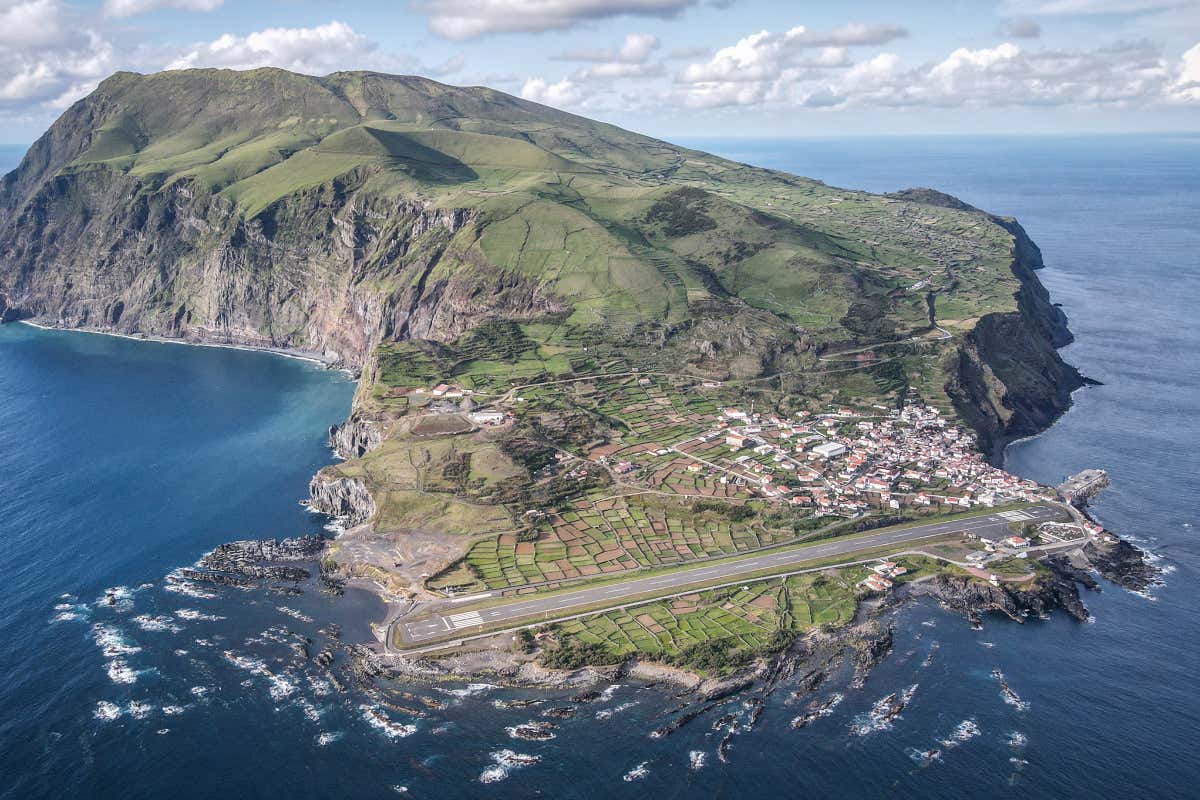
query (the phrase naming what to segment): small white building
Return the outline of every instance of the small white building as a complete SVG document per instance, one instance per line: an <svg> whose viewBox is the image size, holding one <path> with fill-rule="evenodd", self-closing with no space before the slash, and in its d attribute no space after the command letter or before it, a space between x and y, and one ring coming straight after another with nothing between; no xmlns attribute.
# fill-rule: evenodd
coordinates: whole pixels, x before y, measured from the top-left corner
<svg viewBox="0 0 1200 800"><path fill-rule="evenodd" d="M502 411L478 411L469 415L474 423L482 425L499 425L505 422L506 416Z"/></svg>
<svg viewBox="0 0 1200 800"><path fill-rule="evenodd" d="M844 455L847 451L846 445L836 442L827 442L813 447L813 452L822 458L829 459Z"/></svg>

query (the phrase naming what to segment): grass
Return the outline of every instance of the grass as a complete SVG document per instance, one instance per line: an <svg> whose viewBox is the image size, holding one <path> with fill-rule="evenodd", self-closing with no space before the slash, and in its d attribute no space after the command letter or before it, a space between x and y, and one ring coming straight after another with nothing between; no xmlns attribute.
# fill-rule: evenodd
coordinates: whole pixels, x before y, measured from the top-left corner
<svg viewBox="0 0 1200 800"><path fill-rule="evenodd" d="M459 89L415 78L349 72L321 80L264 68L243 73L197 70L146 76L119 75L104 84L107 106L89 150L70 166L101 165L140 176L153 188L182 179L232 200L247 218L310 192L328 191L336 178L367 207L374 201L416 197L434 207L471 209L479 214L471 236L462 240L464 266L524 276L566 304L570 325L627 333L648 322L676 325L702 317L704 304L733 297L764 314L782 337L797 325L818 342L869 336L855 326L852 308L876 308L880 328L901 336L924 325L923 293L906 290L919 280L938 290L938 316L969 321L989 312L1014 310L1013 236L990 217L969 209L944 206L922 195L883 197L825 186L816 182L730 162L481 89ZM371 267L370 280L393 278L386 261ZM712 318L737 324L727 312Z"/></svg>

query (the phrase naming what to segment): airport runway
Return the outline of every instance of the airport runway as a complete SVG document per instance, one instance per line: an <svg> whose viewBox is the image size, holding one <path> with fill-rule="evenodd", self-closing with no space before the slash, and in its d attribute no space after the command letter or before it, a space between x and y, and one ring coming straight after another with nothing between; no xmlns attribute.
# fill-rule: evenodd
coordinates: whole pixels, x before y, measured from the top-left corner
<svg viewBox="0 0 1200 800"><path fill-rule="evenodd" d="M485 627L491 630L508 622L514 626L560 617L595 606L613 608L646 595L665 595L677 590L734 581L740 576L775 568L782 572L788 567L854 553L881 546L906 544L929 538L961 532L997 539L1007 536L1009 522L1040 522L1068 518L1062 510L1048 506L1034 506L1026 508L905 528L882 529L873 533L729 561L710 562L685 569L549 595L520 598L483 608L470 608L475 604L496 598L497 593L489 593L447 601L434 615L397 624L403 645L416 646L478 633Z"/></svg>

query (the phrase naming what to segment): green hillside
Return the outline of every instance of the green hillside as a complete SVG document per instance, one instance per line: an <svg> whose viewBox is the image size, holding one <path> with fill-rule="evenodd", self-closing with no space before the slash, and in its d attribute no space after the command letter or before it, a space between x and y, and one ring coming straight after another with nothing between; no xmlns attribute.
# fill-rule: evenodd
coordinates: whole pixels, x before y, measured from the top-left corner
<svg viewBox="0 0 1200 800"><path fill-rule="evenodd" d="M5 314L44 317L62 324L303 349L378 375L379 348L453 348L471 330L498 318L515 322L536 346L522 354L525 371L551 362L572 372L627 366L683 368L714 377L806 382L851 396L915 387L937 402L988 406L976 426L1009 427L1017 405L1004 391L1013 380L1053 394L1058 357L1042 346L1062 338L1062 322L1028 268L1038 266L1036 250L1016 225L930 191L874 195L733 162L482 88L448 86L422 78L349 71L319 78L262 68L254 71L196 70L114 75L62 115L4 182L0 200L0 298ZM1037 341L1038 358L1028 361L1029 342L1003 334L975 342L982 319L1007 315ZM456 360L450 378L474 371L481 382L495 378L514 361ZM993 358L986 353L1011 341L1023 351L1018 358ZM868 351L887 368L857 367L854 354Z"/></svg>

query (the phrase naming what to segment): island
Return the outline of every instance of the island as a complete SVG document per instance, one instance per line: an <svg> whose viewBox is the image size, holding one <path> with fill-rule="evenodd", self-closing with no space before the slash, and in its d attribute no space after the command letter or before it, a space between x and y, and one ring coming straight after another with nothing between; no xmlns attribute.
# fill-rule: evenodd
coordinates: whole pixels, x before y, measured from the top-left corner
<svg viewBox="0 0 1200 800"><path fill-rule="evenodd" d="M299 353L360 376L352 414L328 433L337 461L313 476L308 505L340 521L336 537L231 543L171 577L179 583L298 584L315 563L328 592L352 583L376 590L389 606L372 643L346 643L363 675L437 679L486 674L517 682L584 682L614 671L686 684L708 698L752 685L763 694L797 673L811 692L837 659L853 658L860 680L891 646L881 609L929 595L978 622L990 611L1018 620L1057 609L1086 620L1077 585L1096 588L1093 571L1138 591L1155 579L1141 552L1091 519L1082 506L1105 478L1086 473L1054 489L1001 470L1006 443L1046 429L1087 381L1056 352L1072 337L1037 276L1042 254L1018 224L924 187L877 196L717 157L485 89L362 71L315 77L262 69L117 73L66 111L31 148L0 189L0 321Z"/></svg>

